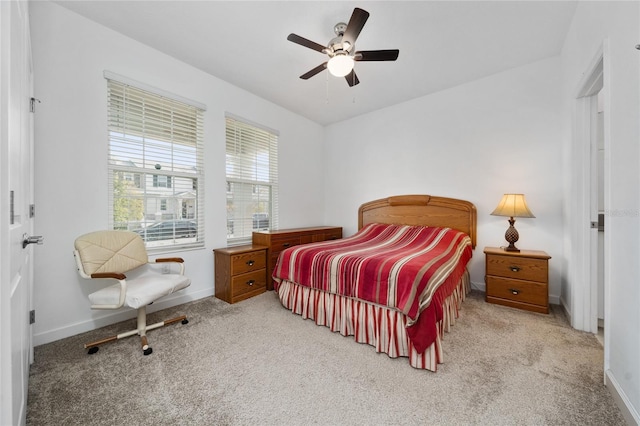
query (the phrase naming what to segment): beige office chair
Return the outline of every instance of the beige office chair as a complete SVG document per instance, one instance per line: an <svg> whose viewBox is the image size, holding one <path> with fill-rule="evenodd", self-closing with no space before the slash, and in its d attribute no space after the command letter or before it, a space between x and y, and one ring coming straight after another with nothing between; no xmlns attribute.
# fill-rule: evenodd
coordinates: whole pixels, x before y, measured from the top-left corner
<svg viewBox="0 0 640 426"><path fill-rule="evenodd" d="M93 232L76 238L74 254L78 270L81 276L88 279L97 279L116 283L105 287L89 295L92 309L119 309L126 305L137 310L137 329L83 345L90 355L97 352L99 345L136 334L140 335L144 355L152 354L152 348L148 346L146 332L150 330L181 321L184 325L189 323L185 315L149 325L146 324L146 306L160 298L190 286L190 279L184 276L184 264L182 258L164 258L149 262L145 246L141 237L134 232L109 230ZM151 266L155 263L163 263L158 266ZM171 263L175 265L172 270Z"/></svg>

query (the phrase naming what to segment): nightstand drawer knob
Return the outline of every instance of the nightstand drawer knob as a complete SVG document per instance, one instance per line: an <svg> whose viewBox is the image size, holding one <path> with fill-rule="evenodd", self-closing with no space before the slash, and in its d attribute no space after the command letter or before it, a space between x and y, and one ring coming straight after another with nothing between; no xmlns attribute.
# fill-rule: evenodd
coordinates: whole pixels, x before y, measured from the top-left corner
<svg viewBox="0 0 640 426"><path fill-rule="evenodd" d="M253 286L253 285L255 282L255 280L250 280L246 282L247 285L252 286Z"/></svg>
<svg viewBox="0 0 640 426"><path fill-rule="evenodd" d="M291 246L291 244L289 243L283 243L283 247L287 248Z"/></svg>
<svg viewBox="0 0 640 426"><path fill-rule="evenodd" d="M250 260L245 263L249 266L253 266L255 263L255 261L254 260Z"/></svg>
<svg viewBox="0 0 640 426"><path fill-rule="evenodd" d="M517 266L510 266L509 268L512 272L516 272L520 271L521 268Z"/></svg>
<svg viewBox="0 0 640 426"><path fill-rule="evenodd" d="M520 290L516 289L509 289L510 292L514 295L518 295L520 292Z"/></svg>

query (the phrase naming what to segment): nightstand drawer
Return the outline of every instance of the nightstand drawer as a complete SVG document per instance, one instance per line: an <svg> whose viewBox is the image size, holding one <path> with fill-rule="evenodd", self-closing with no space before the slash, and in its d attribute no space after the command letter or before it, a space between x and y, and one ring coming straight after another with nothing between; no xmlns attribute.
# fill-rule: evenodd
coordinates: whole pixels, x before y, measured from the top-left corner
<svg viewBox="0 0 640 426"><path fill-rule="evenodd" d="M543 306L547 306L548 302L548 288L546 283L541 283L503 278L492 276L486 276L486 293L487 297L493 297L510 300L517 302Z"/></svg>
<svg viewBox="0 0 640 426"><path fill-rule="evenodd" d="M265 268L260 270L232 277L231 290L232 288L232 299L235 299L247 293L262 292L266 290L266 272Z"/></svg>
<svg viewBox="0 0 640 426"><path fill-rule="evenodd" d="M540 259L498 255L486 254L486 274L491 275L522 280L534 281L546 283L548 279L548 263L546 259Z"/></svg>
<svg viewBox="0 0 640 426"><path fill-rule="evenodd" d="M263 251L259 251L257 252L253 252L238 254L231 256L231 275L237 275L266 268L266 258Z"/></svg>

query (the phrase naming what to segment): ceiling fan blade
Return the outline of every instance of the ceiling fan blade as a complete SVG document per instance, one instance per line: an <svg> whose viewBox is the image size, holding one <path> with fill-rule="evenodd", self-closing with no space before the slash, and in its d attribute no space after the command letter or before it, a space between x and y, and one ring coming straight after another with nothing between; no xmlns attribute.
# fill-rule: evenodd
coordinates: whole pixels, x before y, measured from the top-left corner
<svg viewBox="0 0 640 426"><path fill-rule="evenodd" d="M355 42L367 20L369 16L368 12L362 9L358 8L354 8L354 10L342 38L343 44L346 40L351 46L355 45Z"/></svg>
<svg viewBox="0 0 640 426"><path fill-rule="evenodd" d="M354 61L394 61L398 58L399 50L395 49L391 50L381 50L363 51L359 51L355 52L354 57Z"/></svg>
<svg viewBox="0 0 640 426"><path fill-rule="evenodd" d="M292 33L287 37L287 40L322 53L325 53L326 46L321 45L302 37Z"/></svg>
<svg viewBox="0 0 640 426"><path fill-rule="evenodd" d="M345 76L345 78L350 87L352 87L358 84L359 84L359 80L353 69L350 73Z"/></svg>
<svg viewBox="0 0 640 426"><path fill-rule="evenodd" d="M306 80L324 70L327 66L327 62L325 62L304 74L300 76L301 79L305 79Z"/></svg>

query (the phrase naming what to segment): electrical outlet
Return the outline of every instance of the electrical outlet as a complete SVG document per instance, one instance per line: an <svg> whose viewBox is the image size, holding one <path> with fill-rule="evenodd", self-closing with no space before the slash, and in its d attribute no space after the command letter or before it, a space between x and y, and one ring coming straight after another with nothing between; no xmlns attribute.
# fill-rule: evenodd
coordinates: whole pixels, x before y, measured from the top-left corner
<svg viewBox="0 0 640 426"><path fill-rule="evenodd" d="M162 274L169 274L170 272L170 266L167 264L163 264L162 267L161 272L162 270Z"/></svg>

